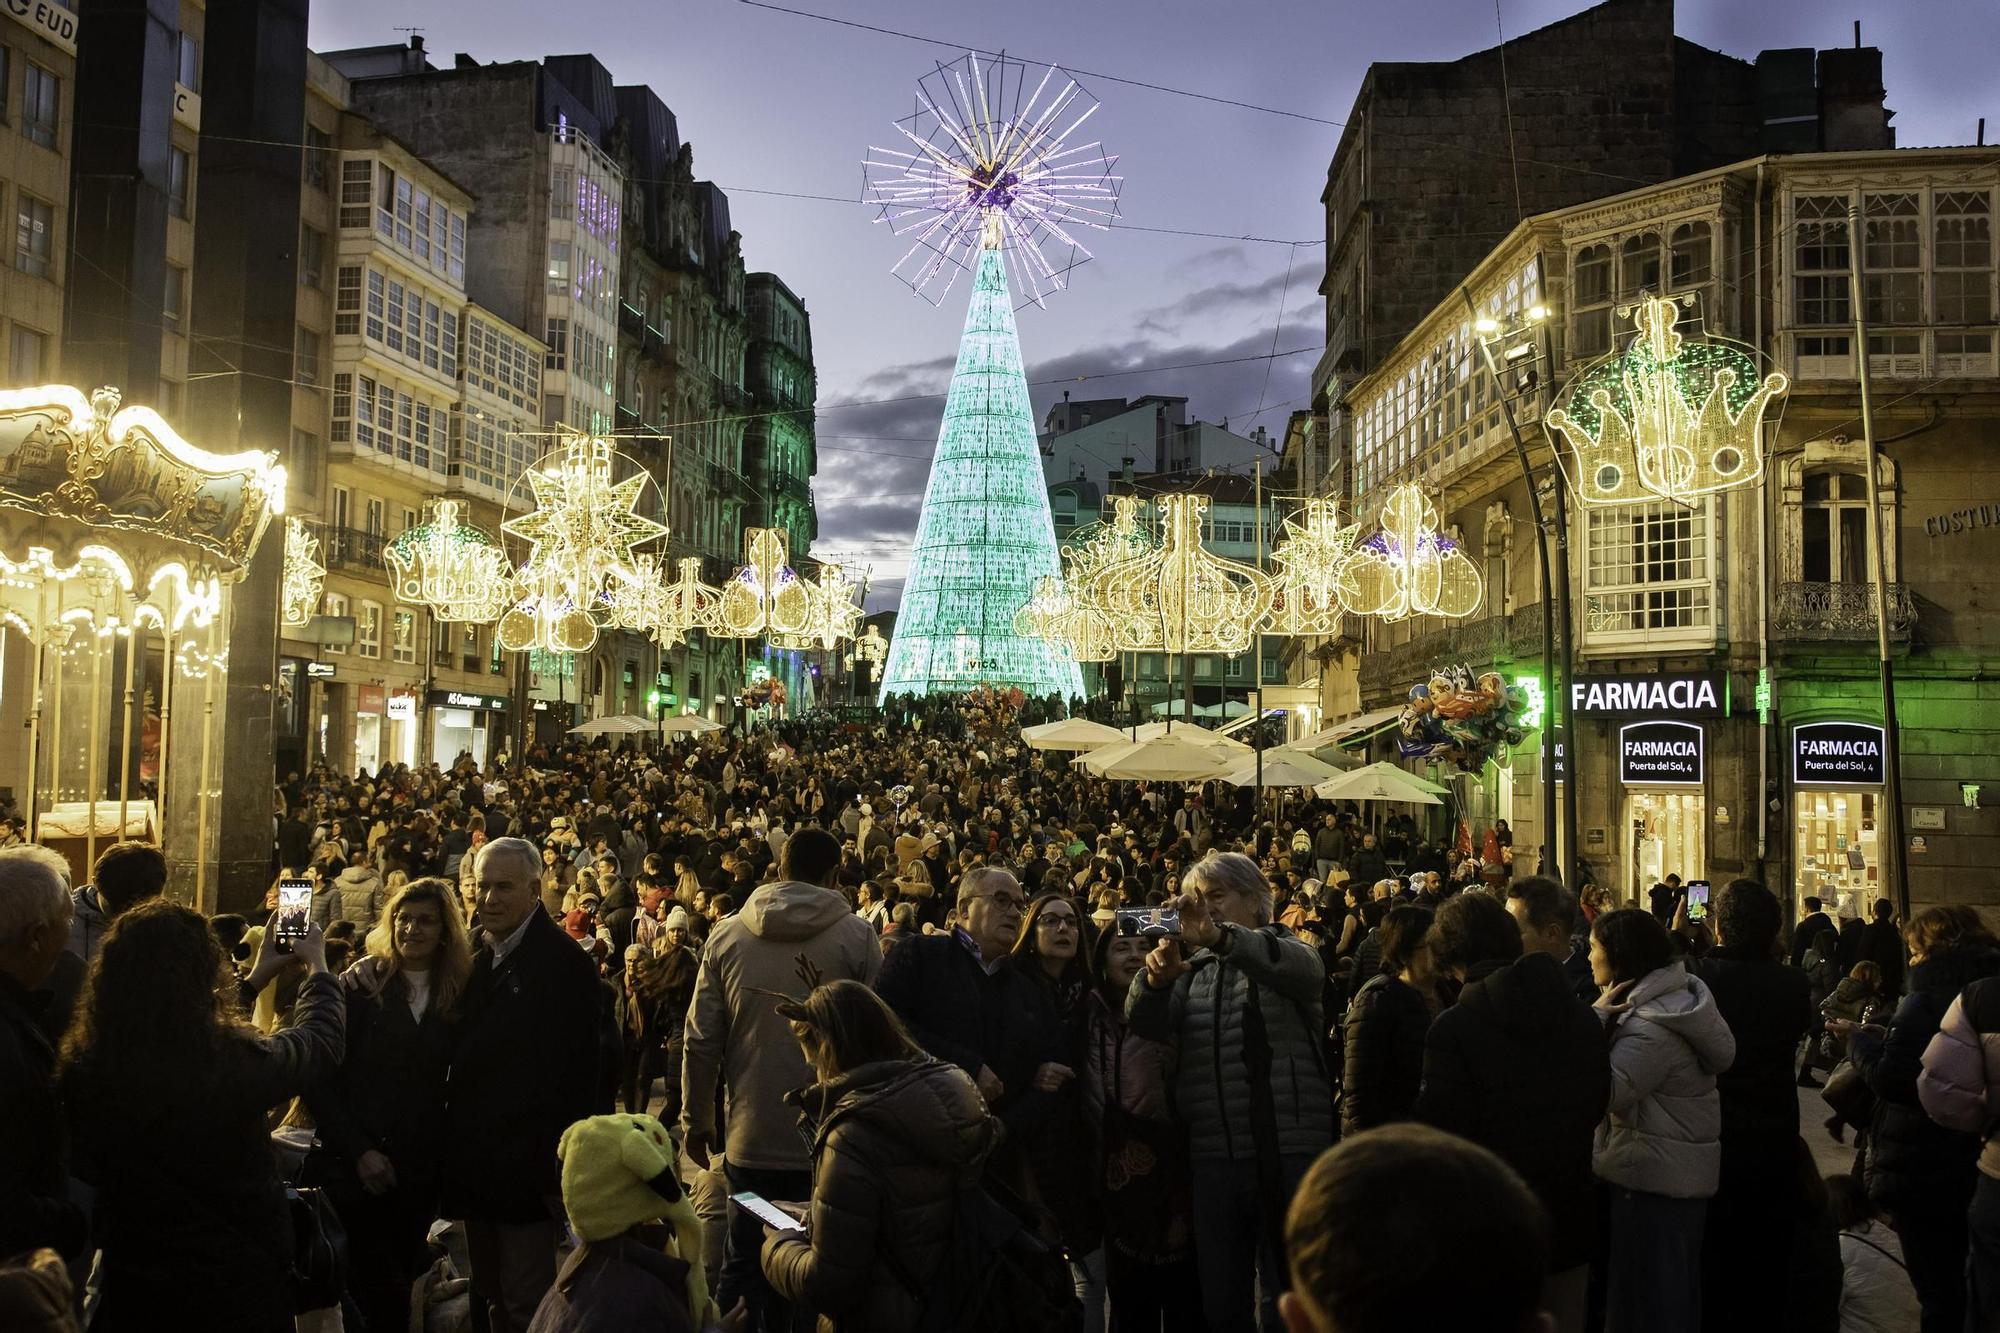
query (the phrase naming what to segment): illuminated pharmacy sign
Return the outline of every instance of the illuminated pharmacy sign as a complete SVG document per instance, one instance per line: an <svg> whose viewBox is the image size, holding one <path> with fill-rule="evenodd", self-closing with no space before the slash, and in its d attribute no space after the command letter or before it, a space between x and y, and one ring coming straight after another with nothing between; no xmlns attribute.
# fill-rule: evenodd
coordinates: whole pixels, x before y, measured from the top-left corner
<svg viewBox="0 0 2000 1333"><path fill-rule="evenodd" d="M1885 728L1871 724L1838 721L1802 724L1792 730L1793 781L1796 786L1814 787L1836 785L1880 786L1885 782Z"/></svg>
<svg viewBox="0 0 2000 1333"><path fill-rule="evenodd" d="M1701 786L1705 776L1705 735L1699 724L1670 721L1650 721L1625 725L1619 731L1619 766L1621 782L1629 786Z"/></svg>
<svg viewBox="0 0 2000 1333"><path fill-rule="evenodd" d="M1729 712L1729 684L1726 672L1705 673L1661 673L1627 676L1593 676L1576 678L1570 685L1572 710L1578 716L1607 715L1662 714L1685 717L1722 717Z"/></svg>

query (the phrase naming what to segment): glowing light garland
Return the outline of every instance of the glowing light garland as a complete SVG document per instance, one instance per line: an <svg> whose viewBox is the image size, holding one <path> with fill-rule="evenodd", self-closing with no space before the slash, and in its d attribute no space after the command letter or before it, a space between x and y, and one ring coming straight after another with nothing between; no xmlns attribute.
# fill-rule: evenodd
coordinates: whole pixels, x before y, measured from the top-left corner
<svg viewBox="0 0 2000 1333"><path fill-rule="evenodd" d="M317 612L326 571L318 559L319 541L308 530L303 521L295 517L287 517L282 580L282 622L287 627L296 628L308 625Z"/></svg>
<svg viewBox="0 0 2000 1333"><path fill-rule="evenodd" d="M1340 595L1343 577L1357 542L1359 525L1341 525L1333 500L1307 500L1296 515L1284 521L1284 536L1272 554L1279 569L1276 595L1267 629L1272 633L1294 636L1334 634L1344 608Z"/></svg>
<svg viewBox="0 0 2000 1333"><path fill-rule="evenodd" d="M1701 335L1698 342L1677 331L1681 305L1693 307L1693 295L1669 298L1647 297L1617 313L1632 320L1637 330L1628 344L1575 377L1546 416L1546 428L1566 441L1576 461L1578 498L1585 504L1619 504L1662 497L1685 503L1703 495L1754 483L1762 474L1761 427L1766 410L1789 389L1787 377L1775 371L1760 377L1757 356L1745 346L1706 334L1698 317L1687 322Z"/></svg>
<svg viewBox="0 0 2000 1333"><path fill-rule="evenodd" d="M405 530L385 546L383 555L398 601L427 607L438 621L488 623L500 617L513 599L513 572L498 542L482 530L461 521L462 502L443 498L427 502L422 522Z"/></svg>
<svg viewBox="0 0 2000 1333"><path fill-rule="evenodd" d="M1071 147L1068 141L1099 105L1071 76L1050 65L1030 88L1030 67L1002 56L984 60L970 54L920 79L913 114L895 125L907 148L871 147L866 163L868 195L894 234L916 236L893 270L920 295L940 304L961 272L976 269L987 251L1005 251L1017 283L1038 306L1047 292L1065 288L1069 271L1092 257L1076 236L1083 226L1103 230L1117 215L1122 178L1111 173L1116 161L1096 140ZM1058 263L1046 253L1051 244L1068 248Z"/></svg>
<svg viewBox="0 0 2000 1333"><path fill-rule="evenodd" d="M811 595L807 627L799 634L776 633L771 640L778 647L792 649L819 649L830 652L843 640L850 637L863 612L855 600L856 585L846 577L839 565L822 563L815 583L806 585Z"/></svg>
<svg viewBox="0 0 2000 1333"><path fill-rule="evenodd" d="M724 637L748 639L765 633L796 639L812 633L814 602L812 588L789 566L788 532L775 528L753 528L745 531L746 562L723 588L714 614L713 632Z"/></svg>
<svg viewBox="0 0 2000 1333"><path fill-rule="evenodd" d="M1418 614L1460 619L1475 613L1483 598L1483 584L1476 566L1453 542L1439 534L1439 517L1433 505L1414 484L1395 487L1380 512L1381 530L1355 548L1340 570L1339 600L1356 614L1377 616L1388 622Z"/></svg>
<svg viewBox="0 0 2000 1333"><path fill-rule="evenodd" d="M569 435L552 459L526 474L538 507L533 512L502 524L503 531L531 543L529 555L515 576L517 603L501 617L496 633L503 649L516 652L536 648L571 653L590 650L604 625L615 623L613 591L641 581L634 547L666 535L666 527L634 512L649 478L641 471L623 481L612 481L611 448L605 440Z"/></svg>
<svg viewBox="0 0 2000 1333"><path fill-rule="evenodd" d="M1201 522L1210 505L1209 497L1192 493L1158 497L1160 543L1156 549L1111 563L1092 579L1087 595L1110 617L1116 647L1127 650L1156 650L1171 653L1240 653L1248 648L1256 628L1268 615L1276 590L1271 578L1255 567L1211 554L1201 545Z"/></svg>

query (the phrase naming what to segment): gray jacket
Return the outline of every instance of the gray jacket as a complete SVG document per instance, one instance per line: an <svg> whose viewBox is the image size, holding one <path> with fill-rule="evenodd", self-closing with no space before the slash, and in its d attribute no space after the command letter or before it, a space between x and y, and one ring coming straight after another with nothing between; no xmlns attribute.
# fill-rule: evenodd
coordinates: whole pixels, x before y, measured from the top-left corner
<svg viewBox="0 0 2000 1333"><path fill-rule="evenodd" d="M1630 1010L1617 1017L1609 1035L1612 1090L1608 1113L1597 1132L1592 1164L1599 1179L1625 1188L1678 1198L1707 1198L1716 1194L1720 1168L1721 1105L1715 1078L1735 1061L1736 1041L1705 983L1677 962L1642 976L1627 998Z"/></svg>
<svg viewBox="0 0 2000 1333"><path fill-rule="evenodd" d="M1333 1143L1333 1099L1318 1040L1324 1021L1320 1005L1325 971L1316 951L1278 924L1255 929L1224 923L1218 946L1195 953L1190 971L1165 990L1149 987L1144 971L1135 978L1127 998L1127 1018L1133 1034L1175 1045L1179 1058L1174 1101L1188 1127L1191 1153L1195 1158L1253 1163L1256 1159L1250 1086L1245 1063L1244 1020L1251 982L1256 983L1271 1055L1271 1090L1280 1156L1315 1156Z"/></svg>

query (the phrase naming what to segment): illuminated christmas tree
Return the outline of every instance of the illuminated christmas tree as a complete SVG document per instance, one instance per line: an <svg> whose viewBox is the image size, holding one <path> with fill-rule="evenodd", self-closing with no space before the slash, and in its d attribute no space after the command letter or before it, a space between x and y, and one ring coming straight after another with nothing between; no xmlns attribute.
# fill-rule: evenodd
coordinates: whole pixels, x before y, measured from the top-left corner
<svg viewBox="0 0 2000 1333"><path fill-rule="evenodd" d="M906 149L870 148L869 187L890 230L916 238L894 269L919 294L940 303L961 273L973 273L972 293L880 694L958 692L986 684L1067 698L1083 693L1078 664L1058 642L1017 633L1017 615L1034 597L1038 580L1059 575L1060 567L1010 293L1009 266L1033 303L1066 286L1070 271L1090 256L1074 235L1083 226L1102 230L1116 215L1120 181L1100 144L1067 142L1098 105L1071 77L1045 66L1037 80L1021 61L967 57L920 79L915 112L897 125Z"/></svg>
<svg viewBox="0 0 2000 1333"><path fill-rule="evenodd" d="M948 397L880 694L965 691L982 683L1018 687L1030 695L1060 694L1064 699L1083 693L1079 668L1055 643L1015 632L1016 612L1031 599L1038 578L1059 574L1060 565L1006 275L998 249L980 254L969 310Z"/></svg>

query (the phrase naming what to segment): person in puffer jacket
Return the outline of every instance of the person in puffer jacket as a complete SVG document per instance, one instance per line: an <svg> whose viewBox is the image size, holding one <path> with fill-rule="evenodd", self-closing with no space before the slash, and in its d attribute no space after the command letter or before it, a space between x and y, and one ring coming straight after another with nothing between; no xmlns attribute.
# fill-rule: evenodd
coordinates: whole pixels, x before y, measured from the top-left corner
<svg viewBox="0 0 2000 1333"><path fill-rule="evenodd" d="M1993 1134L2000 1121L2000 977L1972 982L1951 1004L1938 1031L1925 1049L1916 1088L1923 1108L1940 1127L1983 1138L1969 1216L1966 1328L2000 1328L2000 1138Z"/></svg>
<svg viewBox="0 0 2000 1333"><path fill-rule="evenodd" d="M1707 986L1677 959L1667 929L1645 909L1625 909L1601 915L1592 927L1591 964L1602 993L1596 1005L1606 1024L1612 1080L1609 1111L1597 1134L1593 1152L1594 1173L1610 1187L1605 1333L1676 1333L1699 1328L1701 1309L1701 1244L1708 1199L1717 1191L1721 1162L1721 1105L1716 1079L1735 1060L1736 1042Z"/></svg>
<svg viewBox="0 0 2000 1333"><path fill-rule="evenodd" d="M1178 900L1182 938L1161 940L1130 987L1126 1013L1132 1033L1174 1045L1179 1058L1174 1100L1190 1136L1197 1263L1207 1328L1231 1333L1260 1326L1252 1293L1262 1272L1262 1327L1279 1328L1274 1301L1283 1284L1277 1246L1286 1202L1313 1161L1333 1140L1333 1098L1318 1039L1325 1026L1320 1006L1325 971L1315 950L1272 921L1272 890L1255 861L1241 853L1212 853L1187 870ZM1196 950L1191 958L1182 957L1182 942Z"/></svg>
<svg viewBox="0 0 2000 1333"><path fill-rule="evenodd" d="M1922 1306L1924 1333L1965 1328L1968 1210L1973 1198L1980 1147L1978 1135L1939 1124L1924 1112L1918 1087L1925 1052L1958 994L1973 982L2000 974L2000 944L1970 906L1924 908L1905 924L1902 940L1908 951L1907 991L1885 1032L1881 1028L1829 1025L1850 1035L1850 1056L1877 1100L1870 1128L1864 1178L1870 1201L1892 1217Z"/></svg>
<svg viewBox="0 0 2000 1333"><path fill-rule="evenodd" d="M760 1264L771 1286L786 1301L817 1312L819 1332L905 1333L918 1327L923 1298L946 1265L960 1193L978 1183L1001 1132L972 1079L957 1067L925 1055L889 1008L861 982L841 979L816 988L803 1002L783 1001L776 1008L789 1021L817 1082L788 1096L811 1140L813 1166L809 1228L804 1232L766 1229Z"/></svg>
<svg viewBox="0 0 2000 1333"><path fill-rule="evenodd" d="M373 925L379 915L384 898L384 885L381 876L367 861L365 853L341 872L334 883L337 919L353 922L364 935Z"/></svg>

